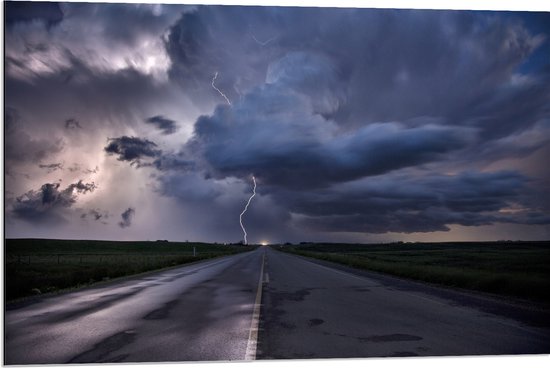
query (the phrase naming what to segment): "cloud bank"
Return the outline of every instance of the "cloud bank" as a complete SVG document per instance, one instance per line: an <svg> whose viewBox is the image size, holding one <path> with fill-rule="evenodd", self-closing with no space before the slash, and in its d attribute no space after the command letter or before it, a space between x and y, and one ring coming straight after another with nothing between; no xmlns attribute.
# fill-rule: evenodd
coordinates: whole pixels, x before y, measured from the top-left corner
<svg viewBox="0 0 550 368"><path fill-rule="evenodd" d="M460 11L113 4L21 4L6 7L6 166L10 216L22 222L58 214L63 218L81 193L77 187L60 189L59 179L78 184L81 175L102 186L82 211L91 220L105 213L118 213L130 203L119 223L106 232L111 236L149 236L145 228L162 238L194 237L210 241L239 240L238 215L250 193L250 175L258 179L258 195L250 209L251 240L258 241L266 234L277 240L323 239L365 241L372 235L411 234L453 234L460 240L471 227L487 228L488 238L500 239L499 225L515 229L518 238L550 237L550 178L545 159L550 152L549 17L548 13ZM231 101L230 106L211 83L216 74L215 86ZM133 218L139 204L140 217Z"/></svg>

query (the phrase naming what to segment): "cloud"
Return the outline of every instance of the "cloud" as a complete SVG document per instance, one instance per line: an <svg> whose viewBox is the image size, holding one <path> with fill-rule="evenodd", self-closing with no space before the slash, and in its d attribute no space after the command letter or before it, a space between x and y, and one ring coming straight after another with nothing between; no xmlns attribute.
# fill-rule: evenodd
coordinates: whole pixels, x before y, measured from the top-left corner
<svg viewBox="0 0 550 368"><path fill-rule="evenodd" d="M194 171L197 167L197 163L191 158L186 154L182 152L176 153L164 153L158 156L158 158L153 161L153 166L157 169L161 171L174 170L182 172L190 171Z"/></svg>
<svg viewBox="0 0 550 368"><path fill-rule="evenodd" d="M317 52L293 51L288 53L281 58L269 64L266 73L266 84L271 85L276 84L283 87L301 94L307 96L313 113L329 116L336 111L345 100L345 94L344 87L341 82L343 75L337 64L332 58Z"/></svg>
<svg viewBox="0 0 550 368"><path fill-rule="evenodd" d="M221 183L213 180L208 180L196 173L185 173L176 172L158 176L158 181L159 185L155 190L162 195L176 198L182 202L199 204L212 202L226 191L229 191Z"/></svg>
<svg viewBox="0 0 550 368"><path fill-rule="evenodd" d="M467 120L479 127L488 135L521 127L509 121L509 113L500 112L504 108L512 108L506 100L526 103L525 108L517 106L525 114L523 127L527 127L544 111L539 103L548 95L549 87L545 79L535 79L532 86L518 84L510 86L516 71L541 44L542 36L528 32L529 17L502 17L499 13L411 10L260 7L217 7L203 6L184 14L170 29L165 41L171 61L170 75L192 93L201 103L206 99L222 102L210 85L211 78L218 71L217 86L233 101L240 99L241 95L266 82L270 83L279 63L289 78L308 74L307 65L317 76L310 79L309 94L316 95L315 85L328 83L338 73L331 83L339 95L339 105L332 115L339 124L358 126L369 122L400 121L421 116L444 117L448 123L461 125ZM274 39L263 47L255 39ZM310 63L311 58L324 59L326 64ZM328 73L315 73L319 66ZM491 119L491 123L480 121L482 117ZM501 126L497 124L501 118L507 122Z"/></svg>
<svg viewBox="0 0 550 368"><path fill-rule="evenodd" d="M141 4L59 4L46 11L38 6L24 13L6 9L6 106L6 170L19 174L9 176L6 191L40 187L49 165L63 161L66 170L56 172L66 183L76 182L74 175L96 174L84 169L100 166L100 174L94 175L105 190L97 193L97 205L113 214L127 203L161 209L143 211L144 218L181 218L182 230L198 237L240 238L237 218L251 190L250 174L256 175L259 193L247 214L250 227L279 238L333 232L334 238L361 239L363 233L446 231L454 224L473 226L485 224L537 224L547 233L548 194L544 161L549 145L547 134L550 88L548 69L543 66L550 38L546 29L535 24L547 24L548 14L364 9L145 5ZM47 215L68 219L74 206L58 206ZM134 170L103 160L105 153L142 170ZM133 176L122 198L119 187L120 177ZM217 72L216 86L232 101L229 107L210 83ZM94 223L95 213L84 212L89 221L78 221L78 227ZM172 229L167 225L154 230L163 233ZM149 230L131 227L135 235Z"/></svg>
<svg viewBox="0 0 550 368"><path fill-rule="evenodd" d="M252 193L252 180L243 181L233 178L219 180L212 178L206 178L199 172L184 172L170 171L158 176L158 182L155 188L155 192L171 199L171 203L177 204L178 208L185 209L185 212L177 216L177 223L187 228L186 232L190 237L196 236L213 241L227 241L236 242L242 239L243 235L239 222L239 216ZM260 235L269 239L276 239L288 235L288 222L290 218L286 208L275 202L268 196L263 196L258 192L243 218L250 239L256 239ZM258 183L258 188L263 190L262 183ZM211 229L216 229L215 233Z"/></svg>
<svg viewBox="0 0 550 368"><path fill-rule="evenodd" d="M66 120L65 121L65 128L68 129L82 129L82 127L79 122L79 121L73 118L71 118Z"/></svg>
<svg viewBox="0 0 550 368"><path fill-rule="evenodd" d="M5 110L5 155L7 161L11 161L7 168L8 172L12 166L18 163L30 162L35 163L42 161L61 152L64 146L63 140L58 138L53 141L40 138L36 139L26 131L20 114L17 109L12 108L8 106Z"/></svg>
<svg viewBox="0 0 550 368"><path fill-rule="evenodd" d="M72 194L73 190L79 193L85 193L94 191L97 187L95 183L85 183L81 180L80 179L77 183L71 184L67 187L66 191L68 191Z"/></svg>
<svg viewBox="0 0 550 368"><path fill-rule="evenodd" d="M398 232L405 233L418 232L449 231L449 225L477 226L501 223L530 224L536 222L550 224L543 209L531 206L531 200L542 193L533 192L527 198L525 194L529 185L529 179L517 172L501 171L492 173L464 172L457 175L427 175L418 177L401 174L393 174L359 181L308 194L292 192L281 192L274 195L278 202L284 202L295 215L298 223L302 226L320 231L375 233Z"/></svg>
<svg viewBox="0 0 550 368"><path fill-rule="evenodd" d="M286 24L276 23L286 21L286 13L265 7L223 7L197 6L182 13L178 20L170 26L164 38L165 49L170 61L169 75L171 79L184 87L195 104L206 107L213 101L224 103L223 98L211 86L212 79L217 71L216 86L226 94L230 100L234 101L251 88L265 82L265 74L269 61L282 55L280 51L273 52L274 48L264 49L255 41L253 36L262 40L279 34ZM268 45L273 46L275 41Z"/></svg>
<svg viewBox="0 0 550 368"><path fill-rule="evenodd" d="M164 135L169 135L174 133L178 130L178 126L177 126L175 121L165 118L161 115L156 115L145 120L146 123L154 125L158 128L157 129L161 130Z"/></svg>
<svg viewBox="0 0 550 368"><path fill-rule="evenodd" d="M62 163L54 163L50 164L38 164L39 168L44 169L46 169L48 173L54 172L54 171L63 169Z"/></svg>
<svg viewBox="0 0 550 368"><path fill-rule="evenodd" d="M451 223L472 226L496 223L528 223L530 218L544 219L536 209L528 216L498 213L514 203L525 203L518 192L527 191L527 178L518 174L482 174L476 171L452 177L437 172L453 171L468 160L484 165L523 152L526 156L546 144L539 140L536 145L514 139L537 125L545 115L549 88L545 76L515 82L515 70L541 42L519 22L464 12L385 11L302 9L231 9L198 7L196 11L184 14L170 30L165 44L172 61L171 77L203 100L209 99L220 103L213 113L201 116L196 122L193 137L182 149L182 172L192 167L205 173L205 177L220 180L234 177L244 179L253 174L261 181L264 194L272 197L305 225L316 230L382 233L389 232L446 231ZM339 207L356 208L356 197L350 198L343 191L350 182L360 181L365 187L357 198L371 197L369 182L388 182L389 178L416 188L418 192L406 192L401 201L419 204L415 209L399 208L397 200L377 199L352 213L339 213ZM188 188L193 182L188 175L157 176L164 194L186 197L178 188ZM232 106L225 106L208 83L216 71L220 73L217 86L232 99ZM482 188L491 184L507 193L505 197L488 197L467 184L470 180ZM258 43L253 31L266 32L281 30L281 24L286 31L264 46ZM304 21L299 15L314 14L321 23ZM449 191L430 196L433 186L448 187ZM306 205L311 202L327 211L321 216ZM237 43L232 36L250 33L255 36ZM232 56L223 51L226 44L236 45L237 51ZM416 169L424 172L420 179L414 174ZM193 191L187 191L187 198L194 198ZM327 202L317 203L314 198L323 198ZM452 189L464 196L455 198ZM266 24L254 26L260 20Z"/></svg>
<svg viewBox="0 0 550 368"><path fill-rule="evenodd" d="M70 184L64 189L60 189L61 183L49 183L43 184L39 190L32 190L17 198L13 205L12 212L16 217L29 222L37 224L42 223L58 223L66 221L65 215L67 210L75 204L77 200L77 194L85 194L94 191L97 187L95 183L84 183L81 179L78 182Z"/></svg>
<svg viewBox="0 0 550 368"><path fill-rule="evenodd" d="M118 155L118 160L130 162L130 165L134 165L138 168L145 167L153 167L160 171L174 170L181 171L190 171L196 169L196 162L192 159L186 153L182 151L175 153L165 152L156 148L157 146L154 142L144 139L133 137L123 136L118 138L109 138L109 144L103 149L109 155ZM153 161L142 161L147 158L154 159Z"/></svg>
<svg viewBox="0 0 550 368"><path fill-rule="evenodd" d="M109 143L103 150L109 155L118 155L117 161L128 161L132 165L141 166L142 164L141 160L144 158L154 158L161 155L162 151L156 148L157 146L155 143L146 139L142 139L134 137L122 136L121 137L108 139Z"/></svg>
<svg viewBox="0 0 550 368"><path fill-rule="evenodd" d="M89 168L84 169L81 164L75 163L72 164L72 165L66 168L70 173L80 172L84 174L97 174L100 170L99 171L99 166L95 165L97 166L93 169L89 169Z"/></svg>
<svg viewBox="0 0 550 368"><path fill-rule="evenodd" d="M121 214L122 219L118 224L121 228L125 228L131 226L132 220L135 214L135 209L130 207Z"/></svg>
<svg viewBox="0 0 550 368"><path fill-rule="evenodd" d="M530 223L530 218L545 219L535 207L529 216L498 213L514 203L527 204L520 194L528 190L526 176L499 172L485 174L475 171L453 177L440 174L456 171L460 166L478 164L482 167L498 160L530 154L546 144L544 140L515 139L532 129L547 116L549 89L545 73L518 82L517 69L540 44L539 36L531 34L518 18L490 17L480 13L341 9L240 9L237 15L228 9L199 7L196 12L185 14L171 29L166 46L172 59L171 76L191 89L209 88L208 80L214 72L219 71L218 87L231 97L232 106L219 105L212 114L200 116L195 125L194 135L184 148L208 174L217 179L235 177L243 179L254 173L262 183L262 190L316 231L388 232L447 231L449 223L470 226L497 223ZM338 207L354 208L356 197L350 198L342 192L349 182L359 181L367 187L356 198L369 197L369 182L389 182L389 178L415 187L428 197L434 186L450 189L428 200L407 192L402 201L420 204L418 209L405 210L382 198L353 213L338 213ZM240 24L255 24L259 20L266 24L250 30L269 31L273 23L286 30L267 45L235 43L232 34L221 29L234 29L237 34L245 34ZM263 77L251 73L255 82L240 90L234 88L238 78L253 63ZM471 180L480 188L492 185L503 190L509 196L491 198L467 184ZM222 45L237 44L247 59L224 54ZM335 190L333 201L319 204L311 199L326 196L325 190ZM306 205L311 202L328 212L322 216L314 215ZM300 17L303 13L316 14L314 23ZM371 208L382 209L382 215L371 213ZM416 170L424 171L422 180L417 178ZM452 189L466 198L454 197Z"/></svg>
<svg viewBox="0 0 550 368"><path fill-rule="evenodd" d="M72 63L71 58L79 59L87 68L99 72L114 72L126 69L134 69L142 74L151 76L157 80L165 80L170 61L163 47L162 36L165 30L178 16L180 11L186 7L176 5L146 4L87 4L67 3L55 4L49 12L43 7L27 2L7 9L8 19L12 19L18 26L7 30L6 73L24 79L40 75L51 74ZM21 23L21 19L32 17L38 21ZM61 17L52 18L54 6ZM39 44L44 45L39 48L32 47Z"/></svg>
<svg viewBox="0 0 550 368"><path fill-rule="evenodd" d="M9 2L5 4L6 20L7 25L12 26L18 23L37 21L43 21L50 27L59 23L63 18L63 13L58 3L48 2Z"/></svg>
<svg viewBox="0 0 550 368"><path fill-rule="evenodd" d="M447 153L466 147L471 133L468 129L429 124L412 127L397 122L371 123L350 131L342 131L336 122L322 116L320 112L330 114L338 105L338 94L330 83L317 82L326 78L333 79L325 60L301 54L289 58L293 61L278 62L270 78L270 84L254 89L231 107L219 106L211 116L201 116L196 123L194 135L187 150L197 152L207 163L217 177L231 176L244 177L253 173L267 184L308 188L325 186L331 183L348 181L367 176L378 175L402 168L418 165L444 159ZM310 63L298 62L305 59Z"/></svg>
<svg viewBox="0 0 550 368"><path fill-rule="evenodd" d="M106 219L109 217L109 213L105 211L102 211L98 209L91 209L86 212L81 214L81 219L83 219L90 218L95 221L101 221L102 224L107 224L107 222L103 221L102 220L102 219Z"/></svg>

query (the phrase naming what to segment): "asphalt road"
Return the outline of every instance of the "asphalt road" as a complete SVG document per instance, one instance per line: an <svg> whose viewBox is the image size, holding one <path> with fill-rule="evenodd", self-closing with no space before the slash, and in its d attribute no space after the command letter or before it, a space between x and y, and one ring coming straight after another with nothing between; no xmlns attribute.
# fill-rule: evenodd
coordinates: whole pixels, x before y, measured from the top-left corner
<svg viewBox="0 0 550 368"><path fill-rule="evenodd" d="M12 310L7 310L5 316L5 342L4 351L6 364L110 362L210 361L215 360L245 360L250 334L251 323L262 264L263 249L207 261L141 277L44 299L38 303Z"/></svg>
<svg viewBox="0 0 550 368"><path fill-rule="evenodd" d="M501 300L471 293L463 293L373 273L357 271L320 261L314 261L268 249L265 262L265 272L269 281L264 285L257 359L277 359L428 356L442 356L550 353L550 313L523 305L508 303Z"/></svg>
<svg viewBox="0 0 550 368"><path fill-rule="evenodd" d="M52 297L42 298L33 304L8 308L5 314L5 364L24 364L107 362L222 361L252 359L405 356L516 354L550 353L550 320L548 312L469 293L462 293L324 263L282 253L265 246L255 251L208 261Z"/></svg>

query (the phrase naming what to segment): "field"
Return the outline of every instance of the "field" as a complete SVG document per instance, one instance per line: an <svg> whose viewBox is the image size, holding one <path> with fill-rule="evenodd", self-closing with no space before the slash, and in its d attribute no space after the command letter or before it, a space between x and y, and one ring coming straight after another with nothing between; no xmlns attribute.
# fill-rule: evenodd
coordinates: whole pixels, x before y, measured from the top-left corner
<svg viewBox="0 0 550 368"><path fill-rule="evenodd" d="M74 240L26 239L6 239L5 244L5 280L6 300L8 301L32 295L54 292L64 289L84 286L118 277L135 274L219 256L233 254L253 249L252 246L219 245L202 243L159 242L126 242Z"/></svg>
<svg viewBox="0 0 550 368"><path fill-rule="evenodd" d="M546 303L550 302L550 242L487 242L471 243L400 243L367 245L349 244L306 244L294 246L278 246L282 250L301 255L339 263L357 268L375 271L442 285L475 290L508 296L523 298Z"/></svg>

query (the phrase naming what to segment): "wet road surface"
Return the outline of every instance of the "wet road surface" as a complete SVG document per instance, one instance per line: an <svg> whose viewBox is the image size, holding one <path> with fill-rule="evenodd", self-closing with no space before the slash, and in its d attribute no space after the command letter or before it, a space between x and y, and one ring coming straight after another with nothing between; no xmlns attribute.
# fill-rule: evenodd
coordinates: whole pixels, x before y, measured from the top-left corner
<svg viewBox="0 0 550 368"><path fill-rule="evenodd" d="M550 352L550 316L548 311L472 293L459 292L282 253L265 246L254 251L180 267L52 297L40 298L36 304L9 307L5 314L5 364L198 361L276 359L462 355L533 354Z"/></svg>
<svg viewBox="0 0 550 368"><path fill-rule="evenodd" d="M321 261L315 261L269 249L266 254L264 284L257 359L343 358L367 357L442 356L550 353L550 312L471 293L463 293L378 274L355 270Z"/></svg>
<svg viewBox="0 0 550 368"><path fill-rule="evenodd" d="M251 252L197 263L137 278L43 299L38 303L12 310L7 310L5 316L5 364L54 363L119 362L201 361L218 360L244 360L249 342L251 323L262 263L263 250L258 249Z"/></svg>

